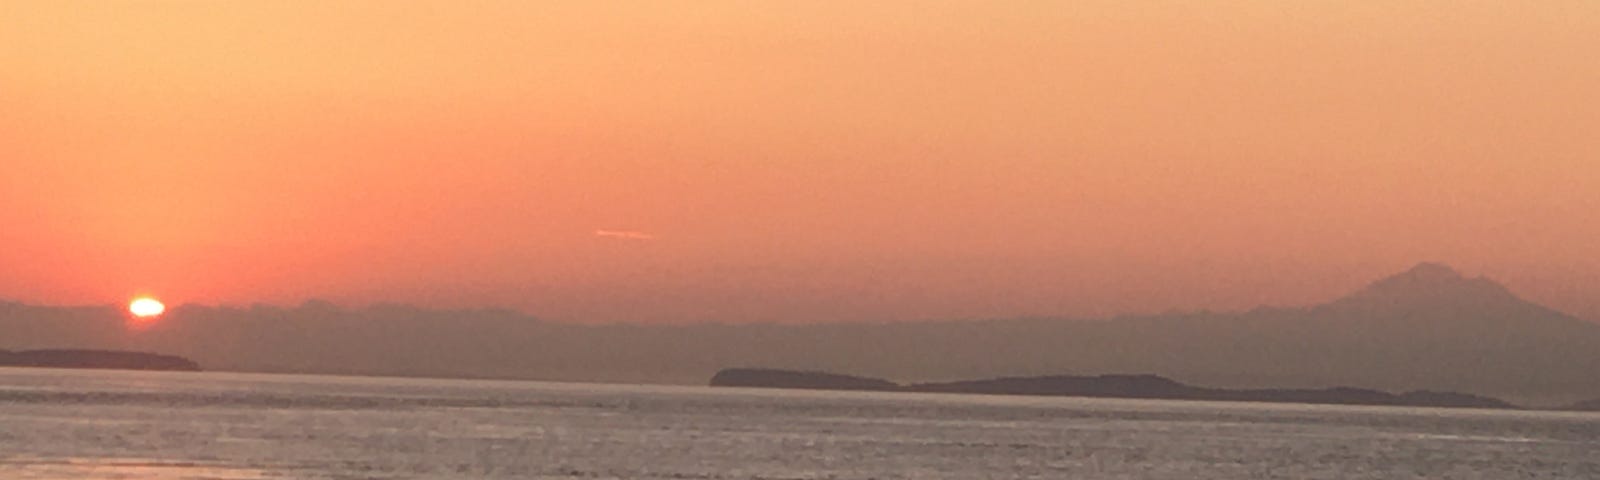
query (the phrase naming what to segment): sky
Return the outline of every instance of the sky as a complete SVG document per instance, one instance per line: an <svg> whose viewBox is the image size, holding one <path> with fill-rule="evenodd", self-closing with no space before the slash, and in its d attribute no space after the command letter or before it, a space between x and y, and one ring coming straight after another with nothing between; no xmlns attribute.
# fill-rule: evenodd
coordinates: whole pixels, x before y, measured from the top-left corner
<svg viewBox="0 0 1600 480"><path fill-rule="evenodd" d="M111 304L143 293L177 304L296 304L316 297L344 304L401 303L440 308L502 307L557 321L653 323L871 321L1039 316L1082 316L1317 303L1427 260L1498 279L1528 298L1594 320L1600 315L1600 59L1600 3L1589 1L826 2L212 1L0 1L0 298L40 304Z"/></svg>

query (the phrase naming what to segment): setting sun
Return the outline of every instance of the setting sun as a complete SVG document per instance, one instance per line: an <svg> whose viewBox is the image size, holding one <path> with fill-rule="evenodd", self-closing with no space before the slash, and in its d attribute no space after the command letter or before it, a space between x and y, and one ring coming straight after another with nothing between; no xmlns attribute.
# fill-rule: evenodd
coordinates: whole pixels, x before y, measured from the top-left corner
<svg viewBox="0 0 1600 480"><path fill-rule="evenodd" d="M161 315L165 310L164 304L159 301L152 298L139 298L134 300L130 303L128 308L130 313L136 317L145 318Z"/></svg>

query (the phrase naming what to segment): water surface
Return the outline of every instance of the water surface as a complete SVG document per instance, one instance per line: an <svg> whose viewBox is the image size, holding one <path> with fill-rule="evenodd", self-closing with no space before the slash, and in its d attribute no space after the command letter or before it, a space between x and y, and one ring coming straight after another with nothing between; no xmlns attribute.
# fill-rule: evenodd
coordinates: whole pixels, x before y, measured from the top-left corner
<svg viewBox="0 0 1600 480"><path fill-rule="evenodd" d="M892 479L1054 478L1123 479L1416 479L1600 478L1600 415L1577 413L882 393L862 393L206 373L0 369L0 478L13 479Z"/></svg>

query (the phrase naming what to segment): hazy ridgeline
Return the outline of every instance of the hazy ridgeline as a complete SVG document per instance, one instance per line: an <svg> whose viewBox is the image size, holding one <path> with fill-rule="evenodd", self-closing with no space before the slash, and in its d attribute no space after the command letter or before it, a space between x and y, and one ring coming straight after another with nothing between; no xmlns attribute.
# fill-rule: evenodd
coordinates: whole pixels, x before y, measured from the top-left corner
<svg viewBox="0 0 1600 480"><path fill-rule="evenodd" d="M1437 389L1485 394L1536 405L1553 405L1600 396L1600 326L1520 300L1491 280L1463 278L1444 266L1424 265L1327 304L1304 308L1262 309L1236 314L1198 313L1085 321L1042 319L923 323L778 325L576 325L545 322L514 312L493 310L445 311L396 306L344 309L322 302L309 302L296 308L180 306L147 330L127 329L121 309L38 307L0 303L0 348L115 348L183 355L213 370L224 370L702 384L721 367L749 366L840 371L907 381L934 381L1004 375L1154 373L1201 385L1224 387L1317 387L1341 385L1393 390Z"/></svg>

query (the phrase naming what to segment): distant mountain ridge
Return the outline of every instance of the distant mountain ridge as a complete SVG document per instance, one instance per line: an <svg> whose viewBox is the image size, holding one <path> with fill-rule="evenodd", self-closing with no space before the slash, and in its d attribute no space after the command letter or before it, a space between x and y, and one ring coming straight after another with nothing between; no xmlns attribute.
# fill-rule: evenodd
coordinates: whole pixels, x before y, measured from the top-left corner
<svg viewBox="0 0 1600 480"><path fill-rule="evenodd" d="M1391 301L1409 301L1443 299L1457 302L1465 298L1510 302L1522 302L1507 287L1485 277L1468 278L1449 266L1437 263L1424 262L1402 273L1373 282L1365 288L1344 297L1344 301L1384 299Z"/></svg>
<svg viewBox="0 0 1600 480"><path fill-rule="evenodd" d="M1411 406L1453 408L1515 409L1519 407L1498 399L1452 392L1414 391L1398 395L1369 389L1342 387L1314 389L1260 389L1238 390L1196 387L1155 375L1126 375L1013 377L952 382L901 385L887 380L822 372L804 372L775 369L732 368L719 371L708 384L714 387L724 387L883 391L888 392L939 393L1185 400L1387 406Z"/></svg>
<svg viewBox="0 0 1600 480"><path fill-rule="evenodd" d="M0 348L31 349L62 347L171 352L218 370L696 384L729 365L759 365L792 370L842 371L928 383L977 378L1019 377L1091 372L1144 372L1225 389L1289 389L1344 385L1384 391L1431 390L1488 395L1530 405L1566 405L1600 396L1600 326L1524 300L1493 280L1468 277L1447 266L1427 262L1320 305L1229 313L1179 313L1090 320L1040 319L889 323L630 325L585 325L544 322L519 313L500 310L430 310L391 305L352 310L317 301L293 308L177 306L150 328L136 332L125 329L123 312L113 307L75 308L38 307L0 302Z"/></svg>
<svg viewBox="0 0 1600 480"><path fill-rule="evenodd" d="M1555 320L1583 325L1593 324L1521 299L1505 286L1485 277L1468 278L1445 264L1423 263L1405 272L1376 281L1364 288L1322 306L1325 309L1344 309L1416 316L1441 313L1451 313L1463 316L1490 314L1524 316L1523 321L1546 321ZM1552 317L1547 319L1533 317Z"/></svg>

